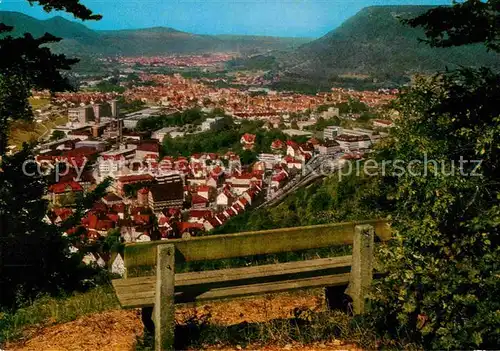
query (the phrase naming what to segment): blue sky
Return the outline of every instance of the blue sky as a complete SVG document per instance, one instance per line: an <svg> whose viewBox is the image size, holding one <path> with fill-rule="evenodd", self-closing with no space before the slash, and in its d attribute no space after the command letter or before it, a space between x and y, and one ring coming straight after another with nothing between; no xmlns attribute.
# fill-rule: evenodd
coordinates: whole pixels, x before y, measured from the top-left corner
<svg viewBox="0 0 500 351"><path fill-rule="evenodd" d="M364 7L374 5L425 5L450 4L452 0L284 0L82 0L82 2L94 11L104 16L100 22L84 22L92 29L126 29L165 26L184 31L201 34L246 34L302 37L319 37L338 26L346 19ZM0 10L18 11L40 19L51 17L61 13L54 12L47 14L38 5L30 6L26 0L0 0ZM73 17L64 15L68 20Z"/></svg>

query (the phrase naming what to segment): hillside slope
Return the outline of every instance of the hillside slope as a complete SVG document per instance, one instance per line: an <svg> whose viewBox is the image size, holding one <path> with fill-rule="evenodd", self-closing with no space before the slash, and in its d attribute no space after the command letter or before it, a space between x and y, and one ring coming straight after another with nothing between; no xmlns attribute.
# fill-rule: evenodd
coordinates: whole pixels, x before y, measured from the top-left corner
<svg viewBox="0 0 500 351"><path fill-rule="evenodd" d="M416 72L424 72L440 70L447 68L455 68L460 65L471 66L485 65L489 66L500 67L500 55L489 53L480 46L473 46L443 49L431 48L417 39L423 37L423 32L418 29L409 28L399 21L403 18L412 18L431 8L427 6L375 6L365 8L342 24L341 26L322 37L300 47L291 55L287 55L280 58L287 74L296 78L310 79L334 79L335 75L352 74L364 74L383 79L396 75L410 75Z"/></svg>
<svg viewBox="0 0 500 351"><path fill-rule="evenodd" d="M155 55L185 53L204 53L222 51L235 51L262 52L295 48L311 40L304 38L290 38L247 36L220 36L191 34L166 27L159 27L143 29L107 31L94 31L79 23L67 20L59 16L46 20L39 20L18 12L0 11L0 22L14 27L14 31L10 35L19 36L26 32L31 33L35 36L40 36L47 32L64 39L62 42L52 46L55 51L83 55L142 55L146 56Z"/></svg>

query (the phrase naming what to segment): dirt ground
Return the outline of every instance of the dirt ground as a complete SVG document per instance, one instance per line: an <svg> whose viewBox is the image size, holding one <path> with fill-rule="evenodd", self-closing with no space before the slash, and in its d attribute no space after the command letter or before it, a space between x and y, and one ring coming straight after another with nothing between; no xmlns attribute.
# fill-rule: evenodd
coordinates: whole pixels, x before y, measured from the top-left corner
<svg viewBox="0 0 500 351"><path fill-rule="evenodd" d="M30 329L24 340L7 346L6 350L26 351L57 350L99 350L106 351L119 350L130 351L135 349L136 340L142 336L143 326L141 321L140 310L115 310L83 317L71 322L62 324ZM284 294L243 300L205 304L195 307L181 307L176 309L176 318L179 324L193 317L201 318L210 314L210 323L222 325L234 325L245 321L249 323L290 317L293 310L298 307L310 308L317 311L324 308L322 295L282 295ZM284 350L304 350L308 351L327 350L358 350L355 345L345 344L338 339L327 343L321 343L310 345L303 345L294 343L283 346L270 345L264 346L248 345L244 348L238 345L233 348L221 347L211 347L207 349L222 350L263 350L267 351Z"/></svg>

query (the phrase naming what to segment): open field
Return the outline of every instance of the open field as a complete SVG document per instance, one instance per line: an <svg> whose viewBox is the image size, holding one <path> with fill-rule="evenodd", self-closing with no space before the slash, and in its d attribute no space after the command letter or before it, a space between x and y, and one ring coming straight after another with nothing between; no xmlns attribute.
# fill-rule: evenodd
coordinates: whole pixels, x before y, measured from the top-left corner
<svg viewBox="0 0 500 351"><path fill-rule="evenodd" d="M29 102L34 110L42 108L50 104L50 100L48 99L39 99L31 98L30 97Z"/></svg>
<svg viewBox="0 0 500 351"><path fill-rule="evenodd" d="M11 124L9 135L9 145L15 145L17 149L21 148L23 143L37 141L42 137L46 137L50 133L52 129L59 125L65 124L68 120L66 116L59 116L57 117L52 117L42 123L20 121L16 121Z"/></svg>

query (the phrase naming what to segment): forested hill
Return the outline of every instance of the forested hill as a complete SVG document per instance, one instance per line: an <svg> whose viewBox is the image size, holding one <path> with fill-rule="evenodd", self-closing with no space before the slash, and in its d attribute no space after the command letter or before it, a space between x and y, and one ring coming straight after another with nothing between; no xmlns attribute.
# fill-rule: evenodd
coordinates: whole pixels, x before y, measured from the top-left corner
<svg viewBox="0 0 500 351"><path fill-rule="evenodd" d="M368 75L382 80L399 75L410 75L415 72L424 72L440 70L447 68L455 68L460 65L469 66L478 66L483 65L500 67L500 54L488 53L484 47L477 45L442 49L432 48L417 39L424 37L423 31L405 26L401 22L401 18L412 18L430 9L430 6L375 6L365 8L346 21L339 27L316 40L303 45L293 53L279 58L287 75L295 79L314 80L333 80L336 76L349 74Z"/></svg>
<svg viewBox="0 0 500 351"><path fill-rule="evenodd" d="M39 20L18 12L0 11L0 22L15 27L13 35L18 36L30 31L34 36L42 36L46 31L65 40L53 46L54 50L72 54L87 55L91 54L114 55L142 55L146 56L167 54L204 53L223 51L260 52L295 48L311 40L306 38L290 38L255 36L220 36L191 34L166 27L160 27L132 30L102 31L94 31L82 24L67 20L59 16L46 20Z"/></svg>

